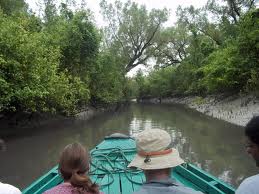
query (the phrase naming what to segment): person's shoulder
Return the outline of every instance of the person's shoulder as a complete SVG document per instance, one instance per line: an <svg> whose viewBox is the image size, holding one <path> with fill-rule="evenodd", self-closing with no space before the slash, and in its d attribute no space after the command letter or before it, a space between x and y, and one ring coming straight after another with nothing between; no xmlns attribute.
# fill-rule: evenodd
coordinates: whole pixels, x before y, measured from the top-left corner
<svg viewBox="0 0 259 194"><path fill-rule="evenodd" d="M163 190L164 188L167 194L169 191L169 189L172 193L183 194L203 194L202 192L194 190L194 189L180 185L176 186L164 187L160 187L160 192L164 192ZM138 191L137 191L132 194L149 194L150 192L150 190L148 190L144 187L143 187Z"/></svg>
<svg viewBox="0 0 259 194"><path fill-rule="evenodd" d="M240 186L243 185L247 185L252 186L253 185L258 187L259 181L259 174L252 176L247 178L242 182Z"/></svg>
<svg viewBox="0 0 259 194"><path fill-rule="evenodd" d="M148 192L146 190L142 189L139 190L132 193L133 194L148 194Z"/></svg>
<svg viewBox="0 0 259 194"><path fill-rule="evenodd" d="M259 174L252 176L245 179L240 185L236 191L236 194L252 194L257 193L259 181Z"/></svg>
<svg viewBox="0 0 259 194"><path fill-rule="evenodd" d="M71 185L69 184L64 183L60 184L44 192L43 194L54 194L62 192L63 193L69 193L70 190L71 192Z"/></svg>
<svg viewBox="0 0 259 194"><path fill-rule="evenodd" d="M5 193L8 194L21 194L21 191L17 188L9 184L5 184L0 182L0 191Z"/></svg>
<svg viewBox="0 0 259 194"><path fill-rule="evenodd" d="M195 190L189 187L183 186L182 187L181 185L175 188L178 189L179 193L182 194L204 194L202 192L198 191Z"/></svg>

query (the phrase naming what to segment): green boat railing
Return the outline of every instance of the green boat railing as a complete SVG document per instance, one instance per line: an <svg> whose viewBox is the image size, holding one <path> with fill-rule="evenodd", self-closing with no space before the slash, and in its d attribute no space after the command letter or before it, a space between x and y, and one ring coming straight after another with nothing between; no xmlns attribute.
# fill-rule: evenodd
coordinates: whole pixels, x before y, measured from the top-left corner
<svg viewBox="0 0 259 194"><path fill-rule="evenodd" d="M136 153L136 147L134 139L120 138L112 138L107 138L92 150L91 151L91 166L89 174L93 182L95 182L100 185L100 189L106 194L129 194L138 189L145 180L144 173L138 169L131 169L127 167L130 162ZM235 190L234 188L203 170L189 163L186 163L174 168L172 172L172 177L186 186L193 188L193 189L201 191L206 194L234 194ZM39 194L63 182L61 177L58 172L58 166L56 166L46 174L37 180L22 192L24 194Z"/></svg>

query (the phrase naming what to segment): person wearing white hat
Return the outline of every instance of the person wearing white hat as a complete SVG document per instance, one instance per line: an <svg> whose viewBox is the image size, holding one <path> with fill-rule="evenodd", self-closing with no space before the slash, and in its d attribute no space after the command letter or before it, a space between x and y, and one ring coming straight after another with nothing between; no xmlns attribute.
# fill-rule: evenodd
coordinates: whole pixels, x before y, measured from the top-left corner
<svg viewBox="0 0 259 194"><path fill-rule="evenodd" d="M21 194L21 191L17 188L9 184L5 184L0 182L0 194Z"/></svg>
<svg viewBox="0 0 259 194"><path fill-rule="evenodd" d="M137 154L128 167L134 167L139 168L143 170L146 178L146 183L143 184L139 191L133 193L136 194L175 194L203 194L199 191L196 191L190 188L186 187L172 179L170 175L171 175L171 169L185 162L180 158L179 153L177 150L171 147L171 137L166 131L159 129L149 129L141 132L137 135L136 140Z"/></svg>

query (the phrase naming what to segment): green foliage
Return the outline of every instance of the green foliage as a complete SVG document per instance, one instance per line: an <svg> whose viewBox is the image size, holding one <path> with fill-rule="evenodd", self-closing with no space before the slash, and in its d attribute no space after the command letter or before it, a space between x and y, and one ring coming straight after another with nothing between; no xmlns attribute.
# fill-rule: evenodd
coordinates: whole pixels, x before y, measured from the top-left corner
<svg viewBox="0 0 259 194"><path fill-rule="evenodd" d="M239 92L241 82L240 77L236 76L241 74L243 73L239 71L241 70L235 66L238 62L235 57L236 49L235 47L231 46L228 47L217 51L216 51L210 55L206 61L207 62L205 66L201 68L203 72L204 76L200 81L201 83L206 89L208 93L222 92L227 91L232 91L237 90L235 91Z"/></svg>
<svg viewBox="0 0 259 194"><path fill-rule="evenodd" d="M138 70L136 77L135 75L135 79L137 86L136 85L137 89L137 97L141 99L141 98L145 98L149 97L150 94L148 82L144 75L143 76L143 72L140 70Z"/></svg>
<svg viewBox="0 0 259 194"><path fill-rule="evenodd" d="M78 11L74 15L70 15L71 19L63 21L65 18L61 18L59 22L61 25L57 30L55 35L60 36L60 43L62 54L61 67L68 69L70 73L74 75L78 75L82 78L84 77L87 69L87 65L96 59L98 53L100 38L96 28L91 21L89 17L89 13L85 11Z"/></svg>
<svg viewBox="0 0 259 194"><path fill-rule="evenodd" d="M165 69L157 70L151 73L149 77L148 78L150 90L150 95L157 97L165 97L170 95L172 91L171 90L171 83L167 81L170 80L172 75L172 68L167 68Z"/></svg>
<svg viewBox="0 0 259 194"><path fill-rule="evenodd" d="M47 111L51 110L54 111L63 112L67 114L72 114L76 112L78 104L79 105L84 105L88 103L90 96L90 92L86 84L80 80L80 78L67 75L64 73L60 73L56 80L53 80L52 86L53 87L49 86L49 94L50 94L47 99L48 104L52 106L48 109L44 109Z"/></svg>
<svg viewBox="0 0 259 194"><path fill-rule="evenodd" d="M113 51L114 51L118 58L120 58L121 64L125 69L126 72L131 71L130 70L138 65L142 64L146 64L147 60L152 56L155 48L155 44L156 40L159 36L162 28L162 24L167 21L168 13L166 9L161 10L157 9L153 9L149 12L144 5L139 6L137 3L129 1L123 3L117 0L114 4L108 4L106 0L102 0L100 4L102 10L102 14L109 24L109 27L105 28L106 42L107 46Z"/></svg>
<svg viewBox="0 0 259 194"><path fill-rule="evenodd" d="M259 26L258 9L257 11L251 12L244 16L239 23L238 29L239 29L237 36L237 41L233 41L228 43L226 47L212 53L206 60L206 65L201 68L205 76L204 77L201 82L206 88L209 93L232 91L237 92L245 90L249 81L249 86L247 91L252 90L251 85L256 84L257 81L254 72L259 72L258 47L258 35L259 31L257 26Z"/></svg>
<svg viewBox="0 0 259 194"><path fill-rule="evenodd" d="M92 103L97 104L103 103L105 104L110 103L114 103L120 101L123 97L123 93L124 85L125 81L124 74L117 62L115 57L110 53L101 53L96 63L97 64L94 64L90 70L91 84L90 83L91 89L92 99Z"/></svg>
<svg viewBox="0 0 259 194"><path fill-rule="evenodd" d="M27 8L27 6L24 0L0 0L0 10L4 11L2 12L9 15L10 15L16 12L23 11L25 11Z"/></svg>
<svg viewBox="0 0 259 194"><path fill-rule="evenodd" d="M171 94L196 94L201 95L230 92L232 93L247 92L254 92L257 96L259 92L258 86L259 80L258 74L259 70L259 59L258 55L259 51L259 28L259 9L253 10L242 16L237 24L231 24L225 20L220 23L219 28L227 27L224 32L237 31L221 40L225 40L221 46L217 45L214 39L200 29L202 23L198 23L194 19L198 13L191 9L181 11L181 19L177 22L189 24L190 29L190 33L186 33L185 39L182 31L179 37L176 33L177 28L167 29L167 38L173 40L173 46L169 47L160 47L160 53L159 57L163 58L158 61L168 64L164 61L168 58L172 60L181 60L181 64L173 68L168 68L156 70L144 79L148 81L148 90L138 97L147 95L155 97L164 97ZM178 57L181 52L186 54L184 58ZM185 14L191 14L186 16ZM180 47L182 43L183 47Z"/></svg>
<svg viewBox="0 0 259 194"><path fill-rule="evenodd" d="M58 110L67 113L71 112L75 109L78 99L83 99L87 101L89 94L85 84L83 84L79 79L70 77L64 72L58 72L60 56L60 51L58 46L48 44L51 35L43 31L41 32L35 32L30 30L34 22L34 18L23 14L19 16L19 18L6 16L1 13L0 26L4 26L0 30L0 70L1 68L0 75L1 85L0 89L1 97L1 111L5 110L24 111L32 112L39 111L53 111Z"/></svg>
<svg viewBox="0 0 259 194"><path fill-rule="evenodd" d="M150 11L134 2L128 1L124 3L117 1L112 5L103 0L101 6L103 14L109 22L108 28L99 30L92 21L91 11L82 9L74 11L64 2L59 6L51 0L44 0L43 15L38 17L29 12L26 3L22 0L0 0L0 112L20 111L33 112L47 111L68 114L74 114L79 107L92 103L92 105L113 103L134 98L166 97L175 94L196 94L203 95L221 92L252 92L259 93L259 61L258 57L259 49L259 28L259 10L254 8L254 4L249 5L250 0L234 1L228 1L228 5L217 5L214 0L210 0L206 8L196 9L192 6L178 9L178 19L176 25L165 28L162 26L168 16L168 11L155 9ZM125 74L130 70L140 64L148 65L149 59L155 59L157 68L146 77L139 71L134 79L126 78ZM208 19L207 10L219 19L213 22ZM231 6L239 6L236 11ZM245 10L250 10L246 15Z"/></svg>
<svg viewBox="0 0 259 194"><path fill-rule="evenodd" d="M90 11L82 10L73 11L68 8L67 4L62 3L58 11L57 6L50 0L44 0L44 9L43 20L32 14L27 14L23 1L15 0L12 5L10 1L0 1L0 94L0 112L20 111L33 112L55 112L67 114L74 114L80 106L84 106L90 103L93 105L100 104L115 103L125 99L129 99L135 95L134 87L130 80L125 78L125 69L119 64L118 59L114 54L107 51L99 52L99 47L101 39L99 31L92 21L92 17Z"/></svg>
<svg viewBox="0 0 259 194"><path fill-rule="evenodd" d="M258 72L254 71L256 70L251 70L251 78L248 79L246 89L247 91L251 91L254 92L257 97L259 97L259 77Z"/></svg>
<svg viewBox="0 0 259 194"><path fill-rule="evenodd" d="M156 59L156 63L160 66L168 66L178 64L183 60L186 58L186 48L189 43L190 39L189 38L188 31L185 25L179 24L178 25L174 27L170 27L166 28L162 31L160 36L157 40L157 45L158 45L153 54Z"/></svg>
<svg viewBox="0 0 259 194"><path fill-rule="evenodd" d="M172 78L172 74L175 70L176 69L168 67L170 68L158 69L154 71L146 77L145 77L141 71L138 71L138 72L135 78L138 90L137 95L138 98L143 98L156 97L160 98L161 97L165 97L169 96L172 92L172 84L169 80L173 79Z"/></svg>
<svg viewBox="0 0 259 194"><path fill-rule="evenodd" d="M258 37L259 31L259 27L258 29L259 23L259 8L254 11L249 13L243 17L240 23L239 28L239 34L237 40L238 55L242 58L241 62L244 67L244 68L248 69L253 68L257 68L254 70L258 70L259 66L259 59L258 55L259 51L259 35Z"/></svg>
<svg viewBox="0 0 259 194"><path fill-rule="evenodd" d="M135 79L133 78L127 78L127 76L125 82L124 86L124 90L123 92L124 94L124 98L126 101L130 101L132 99L136 99L138 94L138 87Z"/></svg>

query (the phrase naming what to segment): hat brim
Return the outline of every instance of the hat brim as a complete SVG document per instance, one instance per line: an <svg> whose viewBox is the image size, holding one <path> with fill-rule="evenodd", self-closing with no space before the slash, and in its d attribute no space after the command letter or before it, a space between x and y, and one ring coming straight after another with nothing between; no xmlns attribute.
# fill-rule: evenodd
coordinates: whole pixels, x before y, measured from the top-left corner
<svg viewBox="0 0 259 194"><path fill-rule="evenodd" d="M136 154L135 157L128 166L129 167L136 167L145 170L163 169L167 168L171 168L179 165L185 162L184 161L181 157L180 159L179 153L177 150L172 148L172 152L168 154L164 155L152 156L150 156L150 161L145 163L144 161L146 158L146 157Z"/></svg>

